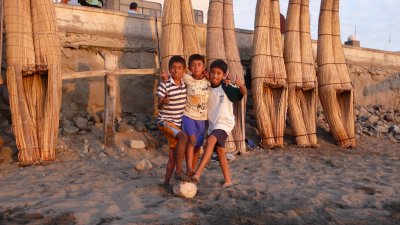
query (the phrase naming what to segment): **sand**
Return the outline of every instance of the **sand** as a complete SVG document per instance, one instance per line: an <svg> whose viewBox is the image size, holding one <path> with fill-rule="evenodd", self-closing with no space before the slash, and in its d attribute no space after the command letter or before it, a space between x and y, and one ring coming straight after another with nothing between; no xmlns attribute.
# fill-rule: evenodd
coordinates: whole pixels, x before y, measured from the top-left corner
<svg viewBox="0 0 400 225"><path fill-rule="evenodd" d="M366 137L358 141L359 148L351 150L345 150L335 146L328 134L323 134L319 141L322 146L318 149L301 149L291 146L291 140L287 140L288 147L278 150L256 150L237 157L231 164L234 186L227 189L221 189L223 177L217 162L211 161L202 178L197 196L193 199L174 198L171 188L166 189L159 185L163 179L167 156L165 149L155 146L157 150L136 150L121 147L103 150L99 153L92 149L86 154L79 153L83 141L95 146L99 139L95 134L63 138L62 142L63 148L58 149L57 162L27 167L22 167L15 164L0 164L0 224L396 224L400 219L400 144L387 139ZM137 171L133 168L135 163L144 158L150 159L154 168L147 171ZM124 139L138 137L145 134L129 133L124 135L119 135L118 143L122 143ZM155 143L155 138L149 137L149 143Z"/></svg>

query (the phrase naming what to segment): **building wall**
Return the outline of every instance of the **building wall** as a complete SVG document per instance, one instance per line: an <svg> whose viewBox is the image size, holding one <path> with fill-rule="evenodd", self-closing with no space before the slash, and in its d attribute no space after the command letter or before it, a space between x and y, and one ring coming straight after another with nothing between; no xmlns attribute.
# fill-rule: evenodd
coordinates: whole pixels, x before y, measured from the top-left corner
<svg viewBox="0 0 400 225"><path fill-rule="evenodd" d="M63 72L68 72L104 69L104 61L98 52L106 50L111 51L119 57L119 68L151 68L158 67L157 43L156 26L161 34L161 20L156 21L153 17L138 15L129 15L125 13L108 10L66 5L57 5L56 9L60 40L63 47ZM400 70L400 54L391 52L345 46L344 51L347 62L357 66L351 78L356 87L356 104L381 104L393 107L400 108L400 75L396 75ZM123 76L120 80L120 87L119 110L138 113L151 113L153 109L153 89L158 76L143 76L139 77ZM92 111L102 110L104 100L103 79L81 79L63 82L63 105L76 102L80 108ZM237 30L237 41L243 63L249 64L251 57L253 32L245 30ZM206 26L202 24L195 27L204 53L206 44ZM385 68L385 72L373 69L373 67ZM313 47L316 55L317 42L313 41ZM363 72L358 73L359 68L370 68Z"/></svg>

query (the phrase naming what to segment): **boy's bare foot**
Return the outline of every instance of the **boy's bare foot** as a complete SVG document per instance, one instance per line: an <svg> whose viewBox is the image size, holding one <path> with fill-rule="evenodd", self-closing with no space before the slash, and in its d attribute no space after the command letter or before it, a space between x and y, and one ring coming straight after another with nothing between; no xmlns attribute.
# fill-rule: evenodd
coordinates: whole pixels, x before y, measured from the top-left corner
<svg viewBox="0 0 400 225"><path fill-rule="evenodd" d="M194 175L192 176L191 177L191 181L195 183L198 183L200 178L198 176Z"/></svg>
<svg viewBox="0 0 400 225"><path fill-rule="evenodd" d="M175 172L174 178L177 180L188 182L192 181L191 180L191 178L185 175L180 174L176 174Z"/></svg>
<svg viewBox="0 0 400 225"><path fill-rule="evenodd" d="M164 188L167 189L170 187L170 184L168 183L163 182L165 183L160 183L159 186Z"/></svg>
<svg viewBox="0 0 400 225"><path fill-rule="evenodd" d="M194 173L193 171L187 171L186 174L186 176L191 177L195 174Z"/></svg>
<svg viewBox="0 0 400 225"><path fill-rule="evenodd" d="M228 188L232 186L233 185L232 182L225 182L222 187L223 188Z"/></svg>

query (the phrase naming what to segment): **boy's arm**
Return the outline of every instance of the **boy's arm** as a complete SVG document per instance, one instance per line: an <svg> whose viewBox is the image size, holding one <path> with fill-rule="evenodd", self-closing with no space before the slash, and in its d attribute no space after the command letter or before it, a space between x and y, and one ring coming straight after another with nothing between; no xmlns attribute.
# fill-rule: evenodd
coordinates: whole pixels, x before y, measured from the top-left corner
<svg viewBox="0 0 400 225"><path fill-rule="evenodd" d="M242 92L245 93L247 93L246 89L244 85L241 85L241 87L238 87L231 84L227 84L223 83L222 86L222 88L230 101L233 102L238 102L242 100L243 99L243 95Z"/></svg>
<svg viewBox="0 0 400 225"><path fill-rule="evenodd" d="M166 88L166 84L164 83L160 83L157 89L158 103L158 109L162 109L164 105L168 103L169 101Z"/></svg>
<svg viewBox="0 0 400 225"><path fill-rule="evenodd" d="M243 81L243 80L238 79L237 81L236 79L236 84L239 88L242 95L247 95L247 89Z"/></svg>

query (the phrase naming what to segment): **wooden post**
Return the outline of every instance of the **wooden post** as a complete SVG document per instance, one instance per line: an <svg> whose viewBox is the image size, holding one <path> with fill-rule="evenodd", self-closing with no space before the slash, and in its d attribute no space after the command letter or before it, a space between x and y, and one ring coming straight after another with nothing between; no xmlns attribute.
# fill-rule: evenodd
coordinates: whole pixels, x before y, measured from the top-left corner
<svg viewBox="0 0 400 225"><path fill-rule="evenodd" d="M3 0L0 0L0 85L6 82L4 81L3 80L1 74L2 57L3 35L3 31L4 15L3 4Z"/></svg>
<svg viewBox="0 0 400 225"><path fill-rule="evenodd" d="M117 91L116 84L116 77L115 75L111 73L107 73L104 80L105 80L105 99L104 108L105 106L104 115L104 130L103 139L104 145L109 146L113 145L114 141L115 132L114 121L115 116L116 100Z"/></svg>
<svg viewBox="0 0 400 225"><path fill-rule="evenodd" d="M117 65L117 57L109 53L103 54L105 61L105 68L110 71L106 75L104 79L105 85L105 89L104 87L105 93L104 114L103 123L104 121L103 141L104 145L108 146L112 146L114 144L115 128L114 124L116 107L117 91L117 80L116 75L111 71L116 69Z"/></svg>

